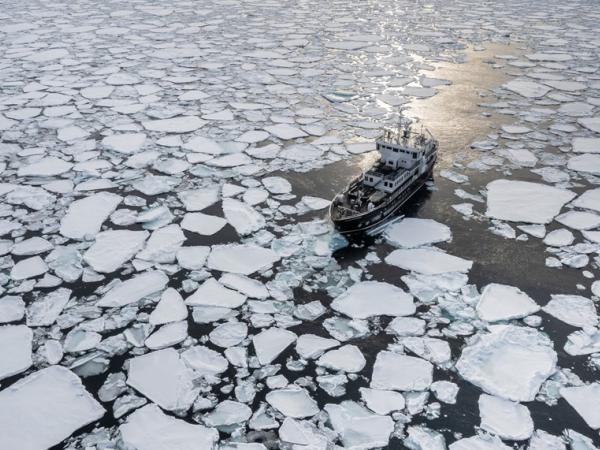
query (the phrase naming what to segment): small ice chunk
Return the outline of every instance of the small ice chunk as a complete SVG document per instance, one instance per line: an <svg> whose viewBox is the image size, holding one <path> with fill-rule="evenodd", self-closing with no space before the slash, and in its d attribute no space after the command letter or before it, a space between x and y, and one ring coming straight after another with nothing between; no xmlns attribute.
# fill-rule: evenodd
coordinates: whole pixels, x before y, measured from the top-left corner
<svg viewBox="0 0 600 450"><path fill-rule="evenodd" d="M340 437L344 448L353 449L367 449L384 447L388 447L390 435L394 429L394 421L388 416L383 416L372 413L358 403L351 401L344 401L339 404L329 404L325 405L325 410L329 416L329 420L333 427Z"/></svg>
<svg viewBox="0 0 600 450"><path fill-rule="evenodd" d="M382 315L397 316L405 316L414 314L416 310L412 296L404 291L400 288L388 283L373 281L364 281L355 284L345 292L339 296L331 303L331 307L335 310L355 319L365 319L374 316Z"/></svg>
<svg viewBox="0 0 600 450"><path fill-rule="evenodd" d="M223 201L223 211L226 219L235 229L240 235L247 235L259 230L265 226L266 222L264 217L251 206L241 201L230 198L225 198Z"/></svg>
<svg viewBox="0 0 600 450"><path fill-rule="evenodd" d="M286 348L296 341L297 335L291 331L275 327L271 327L252 337L252 339L256 354L261 365L271 364Z"/></svg>
<svg viewBox="0 0 600 450"><path fill-rule="evenodd" d="M575 197L575 193L568 190L542 184L521 181L500 179L488 183L487 208L486 215L493 218L511 221L544 224L549 223L560 211L564 204L570 201Z"/></svg>
<svg viewBox="0 0 600 450"><path fill-rule="evenodd" d="M213 246L207 262L208 267L213 270L236 273L244 275L249 275L255 272L265 270L271 268L274 263L280 259L280 258L273 250L250 244L228 244Z"/></svg>
<svg viewBox="0 0 600 450"><path fill-rule="evenodd" d="M596 211L600 211L600 188L594 188L586 191L582 194L576 199L572 203L573 205L580 208L593 210Z"/></svg>
<svg viewBox="0 0 600 450"><path fill-rule="evenodd" d="M471 261L436 250L427 248L418 248L416 249L401 249L395 250L384 259L386 263L397 266L403 269L412 271L428 275L436 275L451 272L468 272L471 268L473 263Z"/></svg>
<svg viewBox="0 0 600 450"><path fill-rule="evenodd" d="M311 334L306 334L299 337L296 343L296 351L303 359L314 359L320 356L323 352L335 347L341 343L338 340L329 338L325 338Z"/></svg>
<svg viewBox="0 0 600 450"><path fill-rule="evenodd" d="M211 277L204 282L194 293L186 299L185 303L189 306L213 306L231 308L237 308L246 302L246 296L241 294L238 292L227 288L213 278Z"/></svg>
<svg viewBox="0 0 600 450"><path fill-rule="evenodd" d="M150 315L149 319L149 323L153 325L160 325L168 323L182 321L186 319L188 315L188 310L180 294L173 288L168 288L161 294L161 299Z"/></svg>
<svg viewBox="0 0 600 450"><path fill-rule="evenodd" d="M100 192L89 196L85 198L73 201L70 205L66 214L61 221L60 233L64 236L73 239L83 239L89 236L95 236L100 230L102 224L115 210L122 200L122 196L106 192Z"/></svg>
<svg viewBox="0 0 600 450"><path fill-rule="evenodd" d="M431 244L448 241L452 238L450 228L445 225L430 219L406 218L399 222L396 222L386 228L385 233L385 238L394 246L407 248L418 247Z"/></svg>
<svg viewBox="0 0 600 450"><path fill-rule="evenodd" d="M556 217L556 220L560 223L570 228L577 230L587 230L591 229L596 228L600 225L600 216L596 214L590 212L580 211L569 211Z"/></svg>
<svg viewBox="0 0 600 450"><path fill-rule="evenodd" d="M12 322L19 321L24 317L25 313L25 303L20 296L7 295L7 296L0 297L0 324Z"/></svg>
<svg viewBox="0 0 600 450"><path fill-rule="evenodd" d="M550 301L541 309L545 312L570 325L577 327L594 327L598 325L598 317L595 305L593 301L584 297L576 295L552 295Z"/></svg>
<svg viewBox="0 0 600 450"><path fill-rule="evenodd" d="M393 334L397 336L419 336L425 333L426 322L421 319L409 317L396 317L391 321L386 329L387 332Z"/></svg>
<svg viewBox="0 0 600 450"><path fill-rule="evenodd" d="M18 261L11 269L10 275L13 280L23 280L36 277L45 273L48 271L48 267L42 258L41 259L38 255Z"/></svg>
<svg viewBox="0 0 600 450"><path fill-rule="evenodd" d="M227 223L227 221L220 217L196 212L194 213L189 213L185 214L181 223L181 228L205 236L210 236L221 230Z"/></svg>
<svg viewBox="0 0 600 450"><path fill-rule="evenodd" d="M73 164L53 156L48 156L28 165L21 166L18 171L18 176L33 176L46 177L59 175L68 172L73 166Z"/></svg>
<svg viewBox="0 0 600 450"><path fill-rule="evenodd" d="M468 345L464 348L456 366L460 375L467 380L483 389L487 393L515 401L533 401L542 383L555 372L557 356L549 339L537 330L526 327L496 325L490 327L490 333L481 333Z"/></svg>
<svg viewBox="0 0 600 450"><path fill-rule="evenodd" d="M29 305L27 311L27 318L26 322L28 326L49 326L53 324L59 316L70 299L72 291L69 289L63 288L59 288L38 299Z"/></svg>
<svg viewBox="0 0 600 450"><path fill-rule="evenodd" d="M430 389L434 394L436 398L442 402L449 404L455 404L459 388L456 384L449 381L444 380L440 380L432 383Z"/></svg>
<svg viewBox="0 0 600 450"><path fill-rule="evenodd" d="M572 170L580 172L590 173L596 175L600 174L600 155L596 154L592 154L586 153L570 158L567 163L567 167Z"/></svg>
<svg viewBox="0 0 600 450"><path fill-rule="evenodd" d="M219 283L229 288L234 289L243 294L251 298L260 299L265 299L269 296L269 292L265 285L259 281L242 275L231 273L224 273L219 280Z"/></svg>
<svg viewBox="0 0 600 450"><path fill-rule="evenodd" d="M248 329L247 324L240 322L228 322L218 326L209 334L209 338L212 343L220 347L227 348L235 346L243 341L247 337Z"/></svg>
<svg viewBox="0 0 600 450"><path fill-rule="evenodd" d="M188 190L179 192L177 195L184 205L187 211L201 211L216 203L219 199L219 192L218 188L203 188L205 189Z"/></svg>
<svg viewBox="0 0 600 450"><path fill-rule="evenodd" d="M27 376L0 392L0 421L3 430L0 434L0 448L5 449L40 450L50 448L59 444L77 430L100 419L105 413L104 408L90 395L82 384L79 377L69 370L61 366L51 366Z"/></svg>
<svg viewBox="0 0 600 450"><path fill-rule="evenodd" d="M596 116L598 117L588 117L582 118L577 120L579 124L583 126L588 129L597 133L600 133L600 116Z"/></svg>
<svg viewBox="0 0 600 450"><path fill-rule="evenodd" d="M160 328L148 337L145 341L145 345L152 350L157 350L172 346L182 342L188 337L188 326L187 321L184 321L169 323Z"/></svg>
<svg viewBox="0 0 600 450"><path fill-rule="evenodd" d="M213 428L208 428L202 425L189 423L183 420L164 414L159 407L153 404L149 404L139 409L128 416L126 422L119 427L120 434L124 445L128 448L134 448L138 450L155 450L166 449L189 450L213 450L219 439L218 431Z"/></svg>
<svg viewBox="0 0 600 450"><path fill-rule="evenodd" d="M205 266L204 265L210 252L210 247L206 246L191 246L187 247L181 247L176 254L176 258L179 265L185 269L192 270L198 270Z"/></svg>
<svg viewBox="0 0 600 450"><path fill-rule="evenodd" d="M53 249L53 245L45 239L38 236L34 236L30 238L19 242L14 245L11 251L12 254L22 256L30 256L46 252Z"/></svg>
<svg viewBox="0 0 600 450"><path fill-rule="evenodd" d="M8 325L4 326L0 326L0 380L7 378L25 371L32 365L32 345L33 333L31 329L24 325Z"/></svg>
<svg viewBox="0 0 600 450"><path fill-rule="evenodd" d="M524 80L520 79L514 79L504 84L503 88L516 93L524 97L529 98L538 98L542 97L548 93L551 89L548 87L538 83L531 81Z"/></svg>
<svg viewBox="0 0 600 450"><path fill-rule="evenodd" d="M366 361L361 351L354 345L346 345L337 349L329 351L319 358L316 363L317 365L331 370L352 373L360 372L366 366Z"/></svg>
<svg viewBox="0 0 600 450"><path fill-rule="evenodd" d="M246 405L237 401L225 400L217 405L214 410L205 416L203 420L206 425L217 427L228 427L246 422L252 416L252 410Z"/></svg>
<svg viewBox="0 0 600 450"><path fill-rule="evenodd" d="M503 439L513 440L517 441L529 439L533 433L534 425L529 411L527 407L518 403L498 397L482 394L479 398L478 402L481 419L481 428Z"/></svg>
<svg viewBox="0 0 600 450"><path fill-rule="evenodd" d="M497 437L489 435L479 435L460 439L449 445L449 450L511 450L512 448L502 443L502 441Z"/></svg>
<svg viewBox="0 0 600 450"><path fill-rule="evenodd" d="M409 426L407 432L408 432L408 436L403 442L406 447L411 450L445 450L447 449L444 437L441 433L438 432L421 425Z"/></svg>
<svg viewBox="0 0 600 450"><path fill-rule="evenodd" d="M377 355L370 384L370 388L381 389L387 389L405 391L420 391L428 389L433 380L433 365L429 362L421 358L404 355L388 351L381 351Z"/></svg>
<svg viewBox="0 0 600 450"><path fill-rule="evenodd" d="M542 430L536 430L530 440L529 446L528 450L567 450L565 442L561 437L555 436L546 432Z"/></svg>
<svg viewBox="0 0 600 450"><path fill-rule="evenodd" d="M150 131L174 133L186 133L195 131L205 125L207 122L196 116L181 116L173 118L153 120L142 122L143 127Z"/></svg>
<svg viewBox="0 0 600 450"><path fill-rule="evenodd" d="M405 408L405 401L404 397L401 393L394 391L365 388L363 387L359 389L360 391L361 397L369 409L370 409L377 414L384 415L390 414L391 412L400 411Z"/></svg>
<svg viewBox="0 0 600 450"><path fill-rule="evenodd" d="M161 271L150 271L138 275L123 282L109 290L97 303L96 306L109 308L114 307L121 307L138 301L150 295L162 290L167 284L169 280L167 276Z"/></svg>
<svg viewBox="0 0 600 450"><path fill-rule="evenodd" d="M600 429L600 408L597 407L600 403L600 383L593 383L588 385L572 387L564 387L560 389L560 393L565 399L577 412L592 429Z"/></svg>
<svg viewBox="0 0 600 450"><path fill-rule="evenodd" d="M546 235L543 242L547 245L557 247L567 246L572 244L575 238L572 232L566 229L558 229L552 231Z"/></svg>
<svg viewBox="0 0 600 450"><path fill-rule="evenodd" d="M302 418L314 416L319 410L317 403L309 394L305 389L295 386L271 391L266 396L266 401L274 408L287 417L298 418Z"/></svg>
<svg viewBox="0 0 600 450"><path fill-rule="evenodd" d="M226 371L229 365L227 359L217 352L207 347L198 345L190 348L184 351L181 356L187 366L191 368L198 374L205 376L214 376L222 373Z"/></svg>
<svg viewBox="0 0 600 450"><path fill-rule="evenodd" d="M138 152L143 146L146 140L146 135L143 133L124 133L122 134L116 134L105 137L102 141L102 145L107 148L116 152L129 155Z"/></svg>
<svg viewBox="0 0 600 450"><path fill-rule="evenodd" d="M298 128L291 125L283 123L265 127L264 130L273 135L283 140L288 140L306 136L308 134Z"/></svg>
<svg viewBox="0 0 600 450"><path fill-rule="evenodd" d="M572 144L573 152L578 153L600 153L600 138L577 137L573 139Z"/></svg>
<svg viewBox="0 0 600 450"><path fill-rule="evenodd" d="M170 224L154 231L146 243L146 247L136 255L138 259L160 263L170 263L174 261L177 253L186 239L185 235L178 224Z"/></svg>
<svg viewBox="0 0 600 450"><path fill-rule="evenodd" d="M167 411L186 410L193 402L198 392L198 388L194 387L194 372L185 365L178 352L172 348L155 351L130 359L127 384L132 387Z"/></svg>
<svg viewBox="0 0 600 450"><path fill-rule="evenodd" d="M515 287L501 284L491 283L486 286L476 307L477 313L481 319L490 322L523 318L540 310L540 307L526 293Z"/></svg>
<svg viewBox="0 0 600 450"><path fill-rule="evenodd" d="M149 233L145 231L117 230L108 230L97 234L94 244L84 254L83 259L97 272L106 273L110 273L115 271L142 249Z"/></svg>
<svg viewBox="0 0 600 450"><path fill-rule="evenodd" d="M274 176L265 177L261 180L263 184L268 191L273 194L287 194L292 191L292 187L290 183L285 178Z"/></svg>

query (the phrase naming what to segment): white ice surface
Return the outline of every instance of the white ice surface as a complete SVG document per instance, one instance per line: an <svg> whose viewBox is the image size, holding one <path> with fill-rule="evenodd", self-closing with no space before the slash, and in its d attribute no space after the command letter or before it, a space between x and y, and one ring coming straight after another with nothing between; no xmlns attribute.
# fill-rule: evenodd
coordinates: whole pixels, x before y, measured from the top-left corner
<svg viewBox="0 0 600 450"><path fill-rule="evenodd" d="M428 389L433 380L433 365L429 362L421 358L404 355L387 351L381 351L377 355L373 370L370 387L377 389L384 389L406 391L420 391Z"/></svg>
<svg viewBox="0 0 600 450"><path fill-rule="evenodd" d="M219 438L217 430L198 424L193 424L177 418L164 414L159 407L153 404L149 404L137 410L127 417L126 422L119 427L120 434L125 445L140 450L213 450Z"/></svg>
<svg viewBox="0 0 600 450"><path fill-rule="evenodd" d="M391 244L400 247L410 248L425 245L447 241L451 239L451 232L449 227L445 225L430 219L406 218L399 222L396 222L387 227L385 231L385 237Z"/></svg>
<svg viewBox="0 0 600 450"><path fill-rule="evenodd" d="M132 278L127 279L111 289L97 302L97 306L104 307L121 307L139 301L145 297L164 289L169 280L167 276L162 271L150 271L138 275Z"/></svg>
<svg viewBox="0 0 600 450"><path fill-rule="evenodd" d="M386 263L397 266L403 269L412 271L428 275L434 275L452 272L468 272L471 268L473 263L471 261L433 249L425 248L418 248L416 249L400 249L392 251L385 259Z"/></svg>
<svg viewBox="0 0 600 450"><path fill-rule="evenodd" d="M365 319L374 316L382 315L395 316L405 316L413 314L416 309L414 305L412 296L404 291L400 288L388 283L373 281L363 281L353 285L345 292L339 296L331 303L331 308L352 318L359 319Z"/></svg>
<svg viewBox="0 0 600 450"><path fill-rule="evenodd" d="M32 347L33 333L31 329L24 325L6 325L0 327L0 380L7 378L25 371L33 364L32 359Z"/></svg>
<svg viewBox="0 0 600 450"><path fill-rule="evenodd" d="M539 311L540 307L526 293L515 287L501 284L491 283L484 288L480 299L476 307L477 313L481 319L491 322L522 318Z"/></svg>
<svg viewBox="0 0 600 450"><path fill-rule="evenodd" d="M550 301L541 309L545 312L570 325L577 327L592 327L597 326L599 321L594 302L586 297L575 295L552 295Z"/></svg>
<svg viewBox="0 0 600 450"><path fill-rule="evenodd" d="M537 330L526 327L496 325L491 327L489 333L480 333L471 344L465 347L456 365L457 370L462 377L479 387L489 394L515 401L533 401L541 385L556 369L557 355L548 339Z"/></svg>
<svg viewBox="0 0 600 450"><path fill-rule="evenodd" d="M565 204L574 198L575 194L568 190L538 183L502 179L490 182L487 186L488 191L487 198L487 207L486 216L493 218L511 221L544 224L551 222Z"/></svg>
<svg viewBox="0 0 600 450"><path fill-rule="evenodd" d="M45 450L60 443L78 429L99 419L105 414L105 410L87 391L76 374L61 366L51 366L27 376L11 386L0 391L0 422L2 429L0 436L0 449L36 450Z"/></svg>
<svg viewBox="0 0 600 450"><path fill-rule="evenodd" d="M481 419L481 428L503 439L516 440L522 440L529 439L533 432L534 426L530 413L527 407L518 403L498 397L482 394L479 398L478 402Z"/></svg>
<svg viewBox="0 0 600 450"><path fill-rule="evenodd" d="M592 429L600 429L600 409L598 406L600 403L600 383L593 383L585 386L567 387L560 388L560 393L565 399L577 412Z"/></svg>
<svg viewBox="0 0 600 450"><path fill-rule="evenodd" d="M273 327L262 331L252 338L253 345L260 364L265 365L269 364L275 360L284 350L296 341L297 335L291 331L281 328Z"/></svg>
<svg viewBox="0 0 600 450"><path fill-rule="evenodd" d="M318 404L305 389L294 386L285 388L274 390L267 393L266 400L271 406L287 417L298 418L312 417L319 412Z"/></svg>
<svg viewBox="0 0 600 450"><path fill-rule="evenodd" d="M272 250L250 244L228 244L213 246L207 261L208 267L213 270L236 273L244 275L249 275L255 272L271 268L274 263L280 259L278 255Z"/></svg>
<svg viewBox="0 0 600 450"><path fill-rule="evenodd" d="M95 236L100 230L102 224L114 211L122 200L121 196L103 191L75 201L70 204L66 214L61 220L60 233L64 236L73 239L83 239L88 236Z"/></svg>

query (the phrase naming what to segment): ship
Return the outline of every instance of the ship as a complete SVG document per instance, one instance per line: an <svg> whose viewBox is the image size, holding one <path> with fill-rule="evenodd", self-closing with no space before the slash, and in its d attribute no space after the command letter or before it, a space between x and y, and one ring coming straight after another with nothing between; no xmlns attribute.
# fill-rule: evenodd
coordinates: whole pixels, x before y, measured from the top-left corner
<svg viewBox="0 0 600 450"><path fill-rule="evenodd" d="M376 149L381 157L368 171L364 172L349 183L345 190L335 196L330 205L330 217L335 227L340 233L348 235L369 232L384 224L396 215L404 204L419 191L432 176L437 156L438 144L429 131L423 128L416 130L416 124L407 118L401 118L396 127L384 129L383 133L376 141Z"/></svg>

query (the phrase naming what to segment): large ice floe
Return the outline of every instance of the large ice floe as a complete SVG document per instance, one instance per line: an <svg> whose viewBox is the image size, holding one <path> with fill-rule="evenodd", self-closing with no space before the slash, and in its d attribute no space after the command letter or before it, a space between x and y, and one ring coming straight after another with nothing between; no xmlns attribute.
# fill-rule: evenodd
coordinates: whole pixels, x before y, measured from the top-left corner
<svg viewBox="0 0 600 450"><path fill-rule="evenodd" d="M556 371L557 356L552 346L552 342L540 332L532 328L507 325L493 325L488 332L483 332L476 336L471 343L464 348L460 357L456 364L456 368L462 377L481 388L489 394L515 401L533 401L542 383Z"/></svg>
<svg viewBox="0 0 600 450"><path fill-rule="evenodd" d="M486 450L518 447L531 450L591 450L600 448L597 375L600 362L598 254L600 250L600 152L599 9L589 0L533 2L388 1L370 2L206 2L138 0L134 2L9 2L0 12L0 434L0 450L222 450L407 448L413 450ZM395 126L400 108L430 128L441 143L434 175L394 221L371 235L362 246L335 233L326 217L332 194L374 161L375 141L384 126Z"/></svg>

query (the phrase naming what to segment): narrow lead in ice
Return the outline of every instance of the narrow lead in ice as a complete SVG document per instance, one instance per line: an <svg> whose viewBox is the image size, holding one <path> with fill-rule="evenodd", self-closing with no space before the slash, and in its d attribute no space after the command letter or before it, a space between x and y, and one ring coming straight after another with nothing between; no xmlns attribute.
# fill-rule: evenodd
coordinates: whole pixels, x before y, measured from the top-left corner
<svg viewBox="0 0 600 450"><path fill-rule="evenodd" d="M0 434L0 448L5 449L36 450L44 450L60 443L78 429L99 419L105 414L104 408L88 393L78 377L69 370L61 366L52 366L33 373L0 392L0 422L3 430Z"/></svg>

